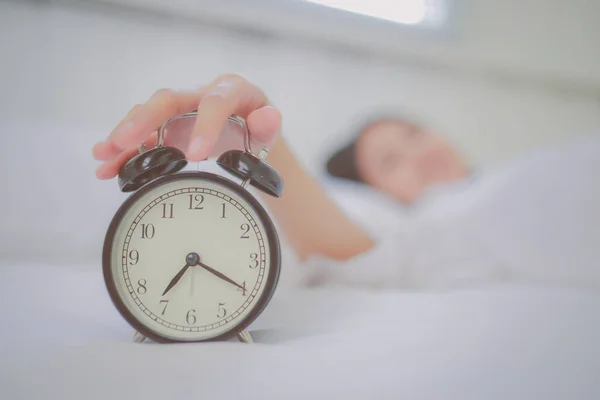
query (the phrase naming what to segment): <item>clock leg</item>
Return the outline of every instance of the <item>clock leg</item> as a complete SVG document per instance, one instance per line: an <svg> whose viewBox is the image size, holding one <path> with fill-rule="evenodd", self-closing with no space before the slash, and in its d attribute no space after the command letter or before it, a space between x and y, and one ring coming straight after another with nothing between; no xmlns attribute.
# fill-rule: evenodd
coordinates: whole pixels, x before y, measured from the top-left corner
<svg viewBox="0 0 600 400"><path fill-rule="evenodd" d="M143 335L137 331L136 331L133 337L133 342L138 343L143 343L146 338L147 337Z"/></svg>
<svg viewBox="0 0 600 400"><path fill-rule="evenodd" d="M253 343L253 340L251 335L249 331L248 330L244 330L237 334L237 337L240 342L251 344L249 343Z"/></svg>

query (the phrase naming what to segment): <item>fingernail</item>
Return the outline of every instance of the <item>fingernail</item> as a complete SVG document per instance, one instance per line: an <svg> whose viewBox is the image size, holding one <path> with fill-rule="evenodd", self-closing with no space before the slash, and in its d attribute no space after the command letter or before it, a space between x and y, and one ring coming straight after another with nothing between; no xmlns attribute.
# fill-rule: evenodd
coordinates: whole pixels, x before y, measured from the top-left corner
<svg viewBox="0 0 600 400"><path fill-rule="evenodd" d="M196 154L201 150L202 150L203 145L203 141L201 136L197 136L191 140L188 146L188 154L192 156Z"/></svg>

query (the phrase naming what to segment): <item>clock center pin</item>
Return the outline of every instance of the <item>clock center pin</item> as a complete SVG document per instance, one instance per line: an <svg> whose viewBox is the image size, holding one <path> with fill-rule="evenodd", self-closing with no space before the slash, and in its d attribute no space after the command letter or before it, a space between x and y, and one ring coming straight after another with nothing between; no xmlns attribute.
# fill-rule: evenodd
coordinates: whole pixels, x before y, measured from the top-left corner
<svg viewBox="0 0 600 400"><path fill-rule="evenodd" d="M199 264L200 260L200 256L196 253L192 252L186 256L186 263L191 266L195 266Z"/></svg>

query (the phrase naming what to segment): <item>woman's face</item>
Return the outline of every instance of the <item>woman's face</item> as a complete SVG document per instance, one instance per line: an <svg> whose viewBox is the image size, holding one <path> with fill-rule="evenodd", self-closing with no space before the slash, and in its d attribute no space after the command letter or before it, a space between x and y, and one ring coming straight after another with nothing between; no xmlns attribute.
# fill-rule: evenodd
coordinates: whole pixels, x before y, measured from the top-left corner
<svg viewBox="0 0 600 400"><path fill-rule="evenodd" d="M468 172L466 163L453 148L439 136L399 121L382 121L372 125L361 134L356 144L356 165L363 180L371 186L384 192L405 203L412 204L429 186L439 183L456 181L466 176Z"/></svg>

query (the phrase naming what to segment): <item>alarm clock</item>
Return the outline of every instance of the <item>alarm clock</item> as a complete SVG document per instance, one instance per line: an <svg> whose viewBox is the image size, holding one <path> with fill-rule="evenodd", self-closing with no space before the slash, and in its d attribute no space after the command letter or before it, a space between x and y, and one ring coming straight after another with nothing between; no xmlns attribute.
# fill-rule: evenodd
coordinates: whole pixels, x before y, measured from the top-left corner
<svg viewBox="0 0 600 400"><path fill-rule="evenodd" d="M216 341L237 338L245 343L253 340L247 328L264 310L271 300L277 286L281 267L280 243L275 226L264 208L248 189L248 185L272 196L281 197L284 183L276 170L265 161L268 151L263 148L257 156L250 149L250 133L243 118L233 115L228 120L242 127L244 134L244 150L228 150L218 157L217 164L230 174L232 179L204 171L182 171L187 164L184 153L179 148L164 146L165 129L179 121L196 117L196 111L169 119L159 128L155 146L151 149L140 146L139 153L125 164L119 172L118 181L121 192L132 192L112 218L105 237L102 256L104 281L112 302L120 314L135 330L134 341L141 342L147 338L159 343Z"/></svg>

